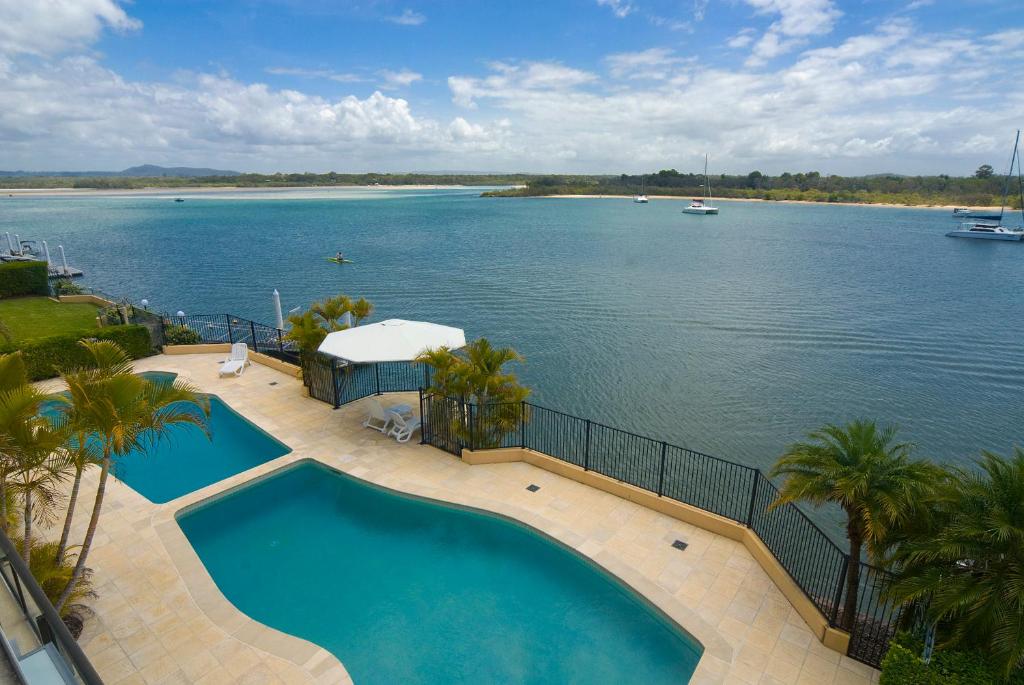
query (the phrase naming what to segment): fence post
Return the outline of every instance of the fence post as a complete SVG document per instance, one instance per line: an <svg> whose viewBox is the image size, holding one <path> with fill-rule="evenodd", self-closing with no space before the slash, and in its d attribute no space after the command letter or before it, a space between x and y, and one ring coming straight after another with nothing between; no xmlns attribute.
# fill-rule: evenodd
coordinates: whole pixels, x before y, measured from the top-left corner
<svg viewBox="0 0 1024 685"><path fill-rule="evenodd" d="M590 444L591 432L591 421L586 419L585 451L584 454L584 470L589 471Z"/></svg>
<svg viewBox="0 0 1024 685"><path fill-rule="evenodd" d="M282 333L281 329L277 329L277 335L279 352L283 357L283 348Z"/></svg>
<svg viewBox="0 0 1024 685"><path fill-rule="evenodd" d="M340 401L338 388L337 365L333 359L330 361L331 367L331 375L333 391L334 407L336 409L340 407Z"/></svg>
<svg viewBox="0 0 1024 685"><path fill-rule="evenodd" d="M421 422L421 439L420 444L427 444L427 433L429 429L429 420L427 414L424 410L424 397L423 388L419 388L419 402Z"/></svg>
<svg viewBox="0 0 1024 685"><path fill-rule="evenodd" d="M520 406L520 425L521 449L526 449L525 421L526 401L521 399Z"/></svg>
<svg viewBox="0 0 1024 685"><path fill-rule="evenodd" d="M469 427L469 446L471 451L476 451L476 424L474 418L474 407L477 406L471 403L466 406L468 406L468 413L469 419L468 423Z"/></svg>
<svg viewBox="0 0 1024 685"><path fill-rule="evenodd" d="M757 494L760 475L760 471L757 469L753 469L753 481L749 506L746 521L747 527L752 527L753 516Z"/></svg>
<svg viewBox="0 0 1024 685"><path fill-rule="evenodd" d="M231 318L229 314L225 314L225 319L227 327L228 337L228 341L232 344L234 343L232 326L231 322Z"/></svg>
<svg viewBox="0 0 1024 685"><path fill-rule="evenodd" d="M380 383L379 362L374 362L375 375L376 391L376 395L381 395Z"/></svg>
<svg viewBox="0 0 1024 685"><path fill-rule="evenodd" d="M254 351L259 352L256 335L255 333L254 322L250 319L250 329L252 345Z"/></svg>
<svg viewBox="0 0 1024 685"><path fill-rule="evenodd" d="M839 609L843 598L843 592L847 574L849 562L849 557L846 553L842 553L842 566L831 611L829 617L829 622L830 626L835 627L837 623Z"/></svg>
<svg viewBox="0 0 1024 685"><path fill-rule="evenodd" d="M660 463L657 494L660 498L663 494L663 490L664 478L666 463L667 443L663 441L661 447Z"/></svg>

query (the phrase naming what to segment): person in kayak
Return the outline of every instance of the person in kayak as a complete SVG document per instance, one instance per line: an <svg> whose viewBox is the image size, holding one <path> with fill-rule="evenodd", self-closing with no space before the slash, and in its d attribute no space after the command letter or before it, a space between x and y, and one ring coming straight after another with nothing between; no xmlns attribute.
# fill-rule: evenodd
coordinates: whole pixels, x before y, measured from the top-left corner
<svg viewBox="0 0 1024 685"><path fill-rule="evenodd" d="M338 262L343 262L344 260L344 256L342 252L338 251L336 255L335 260Z"/></svg>

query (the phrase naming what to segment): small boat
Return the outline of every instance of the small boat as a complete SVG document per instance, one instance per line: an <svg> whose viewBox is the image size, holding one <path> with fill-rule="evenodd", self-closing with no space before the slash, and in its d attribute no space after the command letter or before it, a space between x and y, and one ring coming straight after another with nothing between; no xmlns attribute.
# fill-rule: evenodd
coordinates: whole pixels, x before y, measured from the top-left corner
<svg viewBox="0 0 1024 685"><path fill-rule="evenodd" d="M1019 190L1020 194L1022 218L1024 218L1024 183L1022 179L1019 149L1020 130L1018 129L1008 171L1004 184L1004 190L1001 209L998 215L983 217L996 222L984 221L966 222L961 224L960 228L946 233L946 237L969 238L994 240L1021 241L1024 237L1024 228L1010 228L1002 225L1006 207L1010 185L1015 165L1017 169ZM974 214L965 214L964 210L971 211L964 208L957 208L953 210L955 216L978 216Z"/></svg>
<svg viewBox="0 0 1024 685"><path fill-rule="evenodd" d="M648 203L649 199L645 193L645 178L643 175L641 178L641 185L640 194L634 195L633 200L634 203Z"/></svg>
<svg viewBox="0 0 1024 685"><path fill-rule="evenodd" d="M175 201L177 203L181 203L185 201L183 198L175 198L174 202Z"/></svg>
<svg viewBox="0 0 1024 685"><path fill-rule="evenodd" d="M1021 241L1024 237L1024 229L1012 229L997 225L984 223L967 222L960 224L960 228L946 233L946 237L969 238L996 240Z"/></svg>
<svg viewBox="0 0 1024 685"><path fill-rule="evenodd" d="M707 215L718 215L719 209L711 204L710 191L710 181L707 173L708 157L706 153L705 157L704 180L704 198L694 198L687 207L683 208L682 213L688 214Z"/></svg>
<svg viewBox="0 0 1024 685"><path fill-rule="evenodd" d="M991 213L987 213L980 210L976 210L969 208L958 207L953 209L953 216L959 218L969 218L987 220L997 220L1001 218L1000 214Z"/></svg>

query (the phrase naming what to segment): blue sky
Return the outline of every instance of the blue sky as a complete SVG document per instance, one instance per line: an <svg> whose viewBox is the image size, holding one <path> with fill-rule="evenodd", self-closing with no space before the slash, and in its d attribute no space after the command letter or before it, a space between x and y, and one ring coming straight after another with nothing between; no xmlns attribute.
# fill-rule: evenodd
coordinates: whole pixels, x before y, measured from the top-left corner
<svg viewBox="0 0 1024 685"><path fill-rule="evenodd" d="M1018 3L1005 0L869 0L861 3L832 0L578 0L563 2L329 2L325 0L201 1L55 0L51 4L0 0L0 77L0 169L111 169L142 163L202 165L256 171L479 170L618 173L673 167L692 170L707 151L717 172L820 170L826 173L969 173L982 162L1002 167L1014 132L1024 121L1018 70L1024 56L1024 20Z"/></svg>

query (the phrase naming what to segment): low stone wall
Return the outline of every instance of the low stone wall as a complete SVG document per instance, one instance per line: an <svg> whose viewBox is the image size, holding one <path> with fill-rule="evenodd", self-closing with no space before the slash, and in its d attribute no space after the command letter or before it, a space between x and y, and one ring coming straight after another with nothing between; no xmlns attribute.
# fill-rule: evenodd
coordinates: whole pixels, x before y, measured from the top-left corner
<svg viewBox="0 0 1024 685"><path fill-rule="evenodd" d="M165 345L163 349L164 354L173 355L229 353L231 348L230 343L211 343L209 344L181 345ZM249 355L250 360L296 378L300 377L302 371L299 367L266 355L250 350Z"/></svg>
<svg viewBox="0 0 1024 685"><path fill-rule="evenodd" d="M74 295L62 295L57 298L61 303L79 303L92 304L101 307L108 307L115 306L115 303L97 295L89 294L78 294Z"/></svg>
<svg viewBox="0 0 1024 685"><path fill-rule="evenodd" d="M845 655L848 650L850 634L829 626L827 619L810 600L764 544L750 528L712 513L656 494L532 450L520 448L506 448L490 450L474 451L463 449L462 460L470 465L503 463L521 461L614 495L743 544L804 620L818 638L826 647Z"/></svg>

